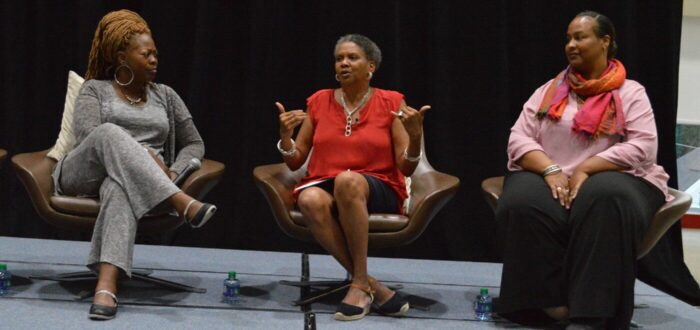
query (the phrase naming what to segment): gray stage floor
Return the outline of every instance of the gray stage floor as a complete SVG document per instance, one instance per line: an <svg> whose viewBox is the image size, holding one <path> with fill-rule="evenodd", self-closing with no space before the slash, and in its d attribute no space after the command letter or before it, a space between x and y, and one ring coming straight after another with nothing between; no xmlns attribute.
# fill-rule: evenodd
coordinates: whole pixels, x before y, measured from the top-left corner
<svg viewBox="0 0 700 330"><path fill-rule="evenodd" d="M299 288L277 285L279 280L298 280L301 272L300 265L301 254L137 245L133 264L138 268L152 269L154 276L208 289L204 294L169 291L133 282L122 283L118 294L121 304L117 318L107 322L96 322L86 319L91 299L77 300L76 296L83 291L92 289L94 282L80 282L67 284L38 280L22 285L21 279L8 297L0 297L0 328L25 329L71 328L187 329L198 328L221 329L239 328L248 329L302 329L304 316L299 307L292 306L289 302L299 297ZM421 307L411 309L408 318L396 319L372 314L363 320L352 322L340 322L332 320L332 312L343 295L337 295L311 306L316 315L318 329L366 328L371 329L477 329L516 328L514 324L499 320L484 323L474 320L471 306L480 287L487 287L492 294L498 296L501 264L399 259L369 258L368 266L374 276L387 283L401 283L411 302ZM6 263L14 275L47 274L85 270L83 265L89 247L87 242L80 242L0 237L0 263ZM635 310L634 320L646 329L700 329L700 313L697 309L644 284L637 281L635 302L644 306ZM344 271L328 256L310 255L311 279L335 279L345 277ZM228 271L238 271L243 301L233 306L221 302L222 282Z"/></svg>

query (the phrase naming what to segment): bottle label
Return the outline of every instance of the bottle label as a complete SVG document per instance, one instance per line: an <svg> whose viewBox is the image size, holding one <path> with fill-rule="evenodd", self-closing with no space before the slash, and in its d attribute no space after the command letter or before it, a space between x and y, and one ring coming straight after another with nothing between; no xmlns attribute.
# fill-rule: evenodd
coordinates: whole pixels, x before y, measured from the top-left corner
<svg viewBox="0 0 700 330"><path fill-rule="evenodd" d="M11 286L11 281L9 280L0 280L0 291L7 291Z"/></svg>
<svg viewBox="0 0 700 330"><path fill-rule="evenodd" d="M226 290L225 295L230 296L238 296L239 294L239 287L227 287Z"/></svg>
<svg viewBox="0 0 700 330"><path fill-rule="evenodd" d="M490 303L477 303L477 312L482 313L490 313L492 310L492 304Z"/></svg>
<svg viewBox="0 0 700 330"><path fill-rule="evenodd" d="M475 303L475 313L478 315L490 315L492 312L492 301L490 297L488 296L483 296L479 295L476 300Z"/></svg>

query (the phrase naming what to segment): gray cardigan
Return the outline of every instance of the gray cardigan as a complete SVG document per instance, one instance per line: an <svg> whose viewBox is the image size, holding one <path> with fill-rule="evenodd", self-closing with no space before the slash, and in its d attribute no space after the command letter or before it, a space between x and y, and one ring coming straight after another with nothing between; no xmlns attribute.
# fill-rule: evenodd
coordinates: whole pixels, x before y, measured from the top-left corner
<svg viewBox="0 0 700 330"><path fill-rule="evenodd" d="M165 109L168 117L170 130L163 149L163 157L166 164L173 172L179 173L187 166L187 162L193 158L201 159L204 155L204 144L193 122L191 115L183 101L172 88L164 84L150 83L148 87L151 91L148 95L154 98L148 102L154 102ZM116 97L112 86L111 81L91 79L85 82L81 88L75 104L73 123L73 129L76 136L76 147L84 140L92 130L104 122L106 101Z"/></svg>

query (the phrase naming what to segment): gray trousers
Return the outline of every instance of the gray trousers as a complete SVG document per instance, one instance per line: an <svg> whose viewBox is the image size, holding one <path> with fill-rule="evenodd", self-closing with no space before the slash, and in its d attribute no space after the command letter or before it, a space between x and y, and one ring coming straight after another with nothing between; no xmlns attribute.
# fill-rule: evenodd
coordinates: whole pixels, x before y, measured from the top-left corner
<svg viewBox="0 0 700 330"><path fill-rule="evenodd" d="M143 147L119 126L105 122L96 128L73 150L58 163L53 174L57 194L72 196L99 196L101 205L95 224L91 242L91 249L87 265L91 269L97 272L99 263L109 263L123 270L127 276L131 276L133 251L138 219L142 218L146 213L180 190L171 181Z"/></svg>

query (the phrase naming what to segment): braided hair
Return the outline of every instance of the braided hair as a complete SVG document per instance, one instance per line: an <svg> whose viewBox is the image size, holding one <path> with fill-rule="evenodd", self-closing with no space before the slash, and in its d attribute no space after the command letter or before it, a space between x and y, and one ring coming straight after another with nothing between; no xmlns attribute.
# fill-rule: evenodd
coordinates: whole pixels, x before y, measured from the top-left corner
<svg viewBox="0 0 700 330"><path fill-rule="evenodd" d="M597 24L594 28L594 31L598 38L602 38L607 34L610 38L610 45L607 51L607 59L613 59L617 53L618 47L616 40L616 33L614 25L612 21L606 16L597 12L589 10L586 10L576 15L575 18L585 17L589 17L595 20Z"/></svg>
<svg viewBox="0 0 700 330"><path fill-rule="evenodd" d="M119 51L126 50L132 37L135 35L145 33L152 34L145 20L135 12L123 9L125 10L114 11L107 14L100 20L94 35L88 61L87 71L85 75L85 80L95 79L104 80L111 79L114 74L114 70L118 67L117 59Z"/></svg>

